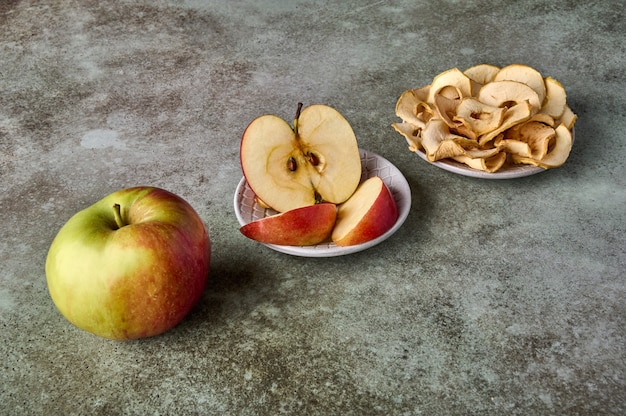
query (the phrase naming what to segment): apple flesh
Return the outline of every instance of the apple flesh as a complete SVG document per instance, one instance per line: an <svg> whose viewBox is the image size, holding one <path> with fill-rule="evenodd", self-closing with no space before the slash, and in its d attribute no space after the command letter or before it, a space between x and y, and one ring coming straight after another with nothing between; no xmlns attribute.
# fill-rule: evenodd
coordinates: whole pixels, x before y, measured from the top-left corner
<svg viewBox="0 0 626 416"><path fill-rule="evenodd" d="M51 244L46 261L45 269L50 296L61 314L77 327L105 338L120 340L143 338L160 334L175 326L185 317L201 297L208 277L211 253L209 235L200 217L185 200L167 191L152 187L136 187L115 192L76 214L61 228Z"/></svg>
<svg viewBox="0 0 626 416"><path fill-rule="evenodd" d="M332 241L339 246L347 246L361 244L374 239L382 235L396 223L398 216L398 210L397 205L389 189L380 177L374 176L362 182L352 196L344 204L339 204L336 223L332 233Z"/></svg>
<svg viewBox="0 0 626 416"><path fill-rule="evenodd" d="M321 202L339 204L345 201L353 194L359 183L361 175L361 162L356 137L348 121L336 110L328 106L319 104L304 108L299 104L293 127L279 117L272 115L264 115L257 118L248 125L243 134L240 147L240 159L244 176L247 182L258 198L268 206L279 212L283 212Z"/></svg>
<svg viewBox="0 0 626 416"><path fill-rule="evenodd" d="M329 239L337 218L337 208L335 204L329 203L321 203L287 211L248 223L240 228L241 233L247 237L262 243L270 244L296 246L306 246L315 245Z"/></svg>

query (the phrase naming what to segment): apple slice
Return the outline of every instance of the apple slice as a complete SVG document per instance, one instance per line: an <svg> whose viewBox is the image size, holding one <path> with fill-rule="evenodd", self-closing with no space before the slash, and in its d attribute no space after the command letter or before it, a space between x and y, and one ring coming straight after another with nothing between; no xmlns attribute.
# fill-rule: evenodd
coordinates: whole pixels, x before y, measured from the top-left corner
<svg viewBox="0 0 626 416"><path fill-rule="evenodd" d="M344 203L338 206L337 221L333 230L331 238L338 246L347 246L360 244L376 238L388 231L396 222L398 217L398 210L397 205L389 189L379 176L374 176L361 183L353 195Z"/></svg>
<svg viewBox="0 0 626 416"><path fill-rule="evenodd" d="M348 199L358 186L361 175L361 162L356 137L348 121L336 110L328 106L319 104L309 106L303 109L299 102L293 128L285 120L273 115L263 115L252 121L243 133L240 149L240 157L243 173L250 187L261 201L279 212L284 212L297 208L323 202L338 204Z"/></svg>
<svg viewBox="0 0 626 416"><path fill-rule="evenodd" d="M330 203L321 203L291 210L251 222L241 227L240 231L244 236L262 243L279 245L302 246L315 245L329 239L336 221L337 213L337 205Z"/></svg>

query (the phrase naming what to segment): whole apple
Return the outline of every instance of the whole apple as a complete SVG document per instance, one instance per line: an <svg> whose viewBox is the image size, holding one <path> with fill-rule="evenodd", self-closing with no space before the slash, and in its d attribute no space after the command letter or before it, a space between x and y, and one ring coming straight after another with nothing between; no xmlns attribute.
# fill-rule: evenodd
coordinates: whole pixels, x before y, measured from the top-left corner
<svg viewBox="0 0 626 416"><path fill-rule="evenodd" d="M201 297L209 274L211 248L209 236L204 223L190 204L180 197L165 190L153 187L135 187L115 192L76 214L61 228L50 246L45 267L48 288L52 299L61 314L77 327L105 338L120 340L144 338L160 334L175 326L186 316Z"/></svg>

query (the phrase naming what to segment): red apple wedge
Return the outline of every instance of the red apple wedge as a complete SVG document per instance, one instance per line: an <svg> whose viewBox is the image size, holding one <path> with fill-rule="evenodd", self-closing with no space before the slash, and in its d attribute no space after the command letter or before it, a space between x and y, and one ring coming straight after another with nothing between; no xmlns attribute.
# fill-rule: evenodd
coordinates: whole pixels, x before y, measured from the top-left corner
<svg viewBox="0 0 626 416"><path fill-rule="evenodd" d="M315 245L329 239L337 218L337 205L330 203L321 203L291 210L251 222L241 227L240 231L244 236L262 243L270 244L296 246L304 246Z"/></svg>
<svg viewBox="0 0 626 416"><path fill-rule="evenodd" d="M304 108L299 104L292 128L285 120L273 115L264 115L257 118L249 124L243 134L240 147L240 159L244 176L250 187L261 201L278 212L283 212L321 202L340 204L351 196L359 184L361 173L361 162L356 137L348 121L336 110L328 106L319 104Z"/></svg>
<svg viewBox="0 0 626 416"><path fill-rule="evenodd" d="M389 189L380 177L374 176L361 183L353 195L345 202L339 206L336 223L332 233L332 240L339 246L347 246L361 244L379 237L391 228L397 220L398 216L397 205Z"/></svg>

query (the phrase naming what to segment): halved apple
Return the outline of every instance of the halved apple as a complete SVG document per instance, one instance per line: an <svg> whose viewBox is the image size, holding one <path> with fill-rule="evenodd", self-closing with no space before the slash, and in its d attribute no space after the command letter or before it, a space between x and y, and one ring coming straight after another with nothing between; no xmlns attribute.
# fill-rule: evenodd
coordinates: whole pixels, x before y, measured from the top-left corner
<svg viewBox="0 0 626 416"><path fill-rule="evenodd" d="M323 201L338 204L347 200L354 192L360 182L361 172L361 162L356 137L349 123L337 110L322 104L311 105L303 109L300 102L292 128L285 120L273 115L264 115L257 118L250 123L243 134L240 149L240 156L243 173L250 187L260 200L278 212L284 212L297 208L315 204Z"/></svg>
<svg viewBox="0 0 626 416"><path fill-rule="evenodd" d="M331 238L339 246L347 246L360 244L374 239L382 235L396 223L398 216L398 210L397 205L389 189L379 176L374 176L362 182L352 196L338 208L337 219Z"/></svg>
<svg viewBox="0 0 626 416"><path fill-rule="evenodd" d="M259 242L269 244L297 246L304 246L315 245L329 239L336 221L337 213L337 205L330 203L320 203L283 212L248 223L240 228L240 232L245 236Z"/></svg>

